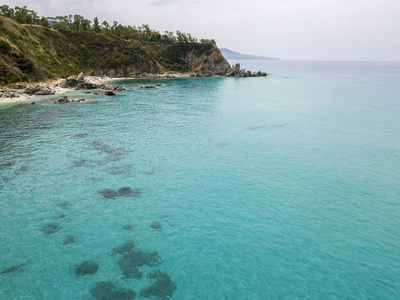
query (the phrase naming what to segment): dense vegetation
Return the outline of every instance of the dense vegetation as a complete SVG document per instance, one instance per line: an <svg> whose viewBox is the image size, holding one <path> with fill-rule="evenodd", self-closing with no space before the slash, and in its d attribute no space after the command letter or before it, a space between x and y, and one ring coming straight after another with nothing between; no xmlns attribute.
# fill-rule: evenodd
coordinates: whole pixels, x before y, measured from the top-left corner
<svg viewBox="0 0 400 300"><path fill-rule="evenodd" d="M64 77L84 71L91 74L100 75L105 73L109 75L129 75L137 73L156 73L168 71L190 71L194 69L206 71L210 64L202 64L211 61L220 64L227 64L216 45L214 40L198 40L189 34L179 32L166 32L162 35L145 24L139 27L124 26L115 22L111 25L104 21L100 24L98 17L91 21L79 15L58 17L53 18L39 17L37 13L24 7L17 7L13 8L3 5L0 9L0 84L5 84L23 81L36 81L56 77ZM189 52L197 58L195 65L187 59Z"/></svg>

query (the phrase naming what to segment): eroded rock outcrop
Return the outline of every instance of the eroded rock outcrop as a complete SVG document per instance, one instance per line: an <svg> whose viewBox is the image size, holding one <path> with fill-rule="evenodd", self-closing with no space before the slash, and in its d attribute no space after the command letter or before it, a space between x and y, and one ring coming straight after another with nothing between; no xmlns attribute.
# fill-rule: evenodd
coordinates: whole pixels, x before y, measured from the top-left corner
<svg viewBox="0 0 400 300"><path fill-rule="evenodd" d="M232 66L228 72L227 72L226 76L231 77L264 77L269 75L265 72L260 72L262 71L255 72L247 71L244 69L240 69L240 65L238 62L236 65Z"/></svg>
<svg viewBox="0 0 400 300"><path fill-rule="evenodd" d="M50 95L55 94L55 92L53 88L49 85L45 84L45 85L38 84L30 87L27 87L24 91L26 94L31 95Z"/></svg>
<svg viewBox="0 0 400 300"><path fill-rule="evenodd" d="M77 76L73 75L71 76L59 84L60 87L80 90L89 89L102 89L108 91L121 91L128 90L124 87L118 86L100 83L94 83L87 80L85 80L83 73L78 74Z"/></svg>

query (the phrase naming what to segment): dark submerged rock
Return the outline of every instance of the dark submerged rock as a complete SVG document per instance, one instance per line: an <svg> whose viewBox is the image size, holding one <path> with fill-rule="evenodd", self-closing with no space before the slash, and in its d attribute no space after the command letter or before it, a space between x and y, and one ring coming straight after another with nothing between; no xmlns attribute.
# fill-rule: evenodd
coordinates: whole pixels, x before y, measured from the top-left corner
<svg viewBox="0 0 400 300"><path fill-rule="evenodd" d="M128 300L135 299L136 295L134 291L132 289L128 289L116 286L112 281L104 281L100 282L97 282L96 284L90 291L93 297L99 300Z"/></svg>
<svg viewBox="0 0 400 300"><path fill-rule="evenodd" d="M118 192L111 189L106 188L106 189L103 190L98 193L101 193L103 197L109 199L114 198L118 196Z"/></svg>
<svg viewBox="0 0 400 300"><path fill-rule="evenodd" d="M150 225L151 228L155 230L159 230L158 231L162 230L162 225L157 221L153 221Z"/></svg>
<svg viewBox="0 0 400 300"><path fill-rule="evenodd" d="M30 170L30 167L26 166L21 166L20 168L16 170L16 174L21 174L26 172Z"/></svg>
<svg viewBox="0 0 400 300"><path fill-rule="evenodd" d="M120 254L130 252L134 247L135 249L134 241L132 240L127 240L123 245L113 248L113 254Z"/></svg>
<svg viewBox="0 0 400 300"><path fill-rule="evenodd" d="M118 189L118 195L124 197L139 197L141 194L142 193L140 189L132 189L129 187L122 187Z"/></svg>
<svg viewBox="0 0 400 300"><path fill-rule="evenodd" d="M121 158L121 156L126 154L126 152L124 149L120 148L115 148L105 144L99 141L94 141L90 143L92 146L98 150L102 151L104 153L108 154L110 160L117 160Z"/></svg>
<svg viewBox="0 0 400 300"><path fill-rule="evenodd" d="M122 226L123 230L132 230L134 227L134 225L130 224L126 224Z"/></svg>
<svg viewBox="0 0 400 300"><path fill-rule="evenodd" d="M116 166L110 167L106 169L109 174L114 175L123 175L128 174L130 173L132 169L132 165L119 165L121 166Z"/></svg>
<svg viewBox="0 0 400 300"><path fill-rule="evenodd" d="M54 233L60 230L61 228L61 227L58 223L54 222L52 222L45 225L41 228L41 230L45 235L49 235Z"/></svg>
<svg viewBox="0 0 400 300"><path fill-rule="evenodd" d="M64 209L69 207L73 204L69 201L65 201L58 203L58 205L59 207Z"/></svg>
<svg viewBox="0 0 400 300"><path fill-rule="evenodd" d="M96 273L98 269L98 265L96 262L90 261L84 261L83 263L78 266L77 264L75 267L75 272L77 276L82 276L90 274L94 274Z"/></svg>
<svg viewBox="0 0 400 300"><path fill-rule="evenodd" d="M105 91L105 95L110 96L114 96L117 94L115 92L111 91Z"/></svg>
<svg viewBox="0 0 400 300"><path fill-rule="evenodd" d="M79 160L73 161L71 165L71 166L75 168L82 167L86 168L91 167L95 166L94 165L92 160L85 159L81 159Z"/></svg>
<svg viewBox="0 0 400 300"><path fill-rule="evenodd" d="M9 160L0 160L0 169L4 169L12 167L14 164L15 166L15 161Z"/></svg>
<svg viewBox="0 0 400 300"><path fill-rule="evenodd" d="M135 252L130 252L126 253L119 259L118 264L120 268L123 272L124 278L129 279L138 279L142 277L142 272L137 268L144 265L153 266L159 263L159 257L157 252L149 252L137 251Z"/></svg>
<svg viewBox="0 0 400 300"><path fill-rule="evenodd" d="M145 171L144 170L143 175L148 175L149 176L154 175L155 171L154 173L154 170L147 170L149 171Z"/></svg>
<svg viewBox="0 0 400 300"><path fill-rule="evenodd" d="M127 266L123 268L121 267L122 272L123 270L123 278L126 279L138 279L142 278L143 274L137 267L131 266Z"/></svg>
<svg viewBox="0 0 400 300"><path fill-rule="evenodd" d="M247 130L251 130L252 131L262 129L267 127L265 126L253 126L249 127L246 127Z"/></svg>
<svg viewBox="0 0 400 300"><path fill-rule="evenodd" d="M89 135L86 133L79 133L81 134L77 134L72 137L74 138L85 138Z"/></svg>
<svg viewBox="0 0 400 300"><path fill-rule="evenodd" d="M153 271L147 276L152 279L156 279L156 282L154 283L150 286L144 289L140 292L140 296L143 297L157 297L161 299L166 299L172 296L174 292L177 288L176 284L173 282L168 274L160 271Z"/></svg>
<svg viewBox="0 0 400 300"><path fill-rule="evenodd" d="M10 142L0 141L0 153L3 152L11 150L13 148L13 144L9 143Z"/></svg>
<svg viewBox="0 0 400 300"><path fill-rule="evenodd" d="M66 236L63 240L63 245L71 244L75 242L75 237L73 236Z"/></svg>
<svg viewBox="0 0 400 300"><path fill-rule="evenodd" d="M130 187L122 187L118 189L118 195L121 196L129 197L132 193L132 191Z"/></svg>
<svg viewBox="0 0 400 300"><path fill-rule="evenodd" d="M66 215L64 214L60 214L58 218L60 218L61 219L66 217Z"/></svg>
<svg viewBox="0 0 400 300"><path fill-rule="evenodd" d="M277 128L282 128L287 126L289 124L275 124L273 125L272 126L272 127Z"/></svg>
<svg viewBox="0 0 400 300"><path fill-rule="evenodd" d="M89 180L93 182L103 181L102 180L104 179L100 177L90 177Z"/></svg>
<svg viewBox="0 0 400 300"><path fill-rule="evenodd" d="M25 264L21 264L19 265L15 265L9 268L2 270L1 273L2 274L14 273L21 272L23 271L23 267L27 265Z"/></svg>

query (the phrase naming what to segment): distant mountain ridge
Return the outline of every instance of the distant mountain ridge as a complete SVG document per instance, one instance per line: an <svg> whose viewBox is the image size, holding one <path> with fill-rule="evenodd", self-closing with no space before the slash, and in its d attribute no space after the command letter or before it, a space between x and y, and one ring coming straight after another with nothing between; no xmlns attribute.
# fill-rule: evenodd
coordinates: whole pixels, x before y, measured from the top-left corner
<svg viewBox="0 0 400 300"><path fill-rule="evenodd" d="M280 58L269 57L265 56L256 56L252 55L244 54L230 50L226 48L220 48L220 50L225 59L230 60L235 60L235 59L239 60L243 59L254 60L280 60Z"/></svg>

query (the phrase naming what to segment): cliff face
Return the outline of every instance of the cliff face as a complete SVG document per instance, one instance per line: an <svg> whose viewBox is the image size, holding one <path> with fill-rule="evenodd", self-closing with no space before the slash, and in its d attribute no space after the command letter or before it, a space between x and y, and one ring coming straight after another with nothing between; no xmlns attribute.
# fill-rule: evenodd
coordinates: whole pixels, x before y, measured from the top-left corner
<svg viewBox="0 0 400 300"><path fill-rule="evenodd" d="M0 16L0 84L5 84L23 81L40 81L48 78L63 77L82 72L93 75L128 76L140 73L160 73L177 71L182 72L195 72L206 75L225 75L229 68L229 64L222 56L218 48L214 44L191 43L177 43L170 45L164 45L158 42L141 43L133 40L126 40L104 33L97 33L90 31L55 30L36 25L21 25L10 19Z"/></svg>
<svg viewBox="0 0 400 300"><path fill-rule="evenodd" d="M206 75L226 75L230 69L229 63L225 60L220 51L216 46L212 46L209 53L204 53L200 56L196 56L196 52L192 51L187 54L184 59L187 63L190 69L195 72Z"/></svg>

